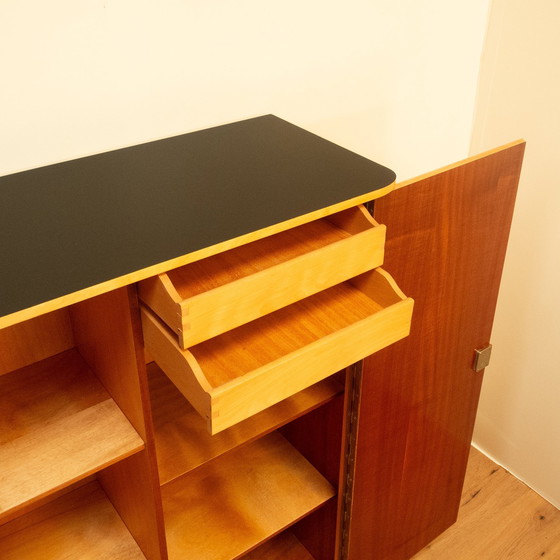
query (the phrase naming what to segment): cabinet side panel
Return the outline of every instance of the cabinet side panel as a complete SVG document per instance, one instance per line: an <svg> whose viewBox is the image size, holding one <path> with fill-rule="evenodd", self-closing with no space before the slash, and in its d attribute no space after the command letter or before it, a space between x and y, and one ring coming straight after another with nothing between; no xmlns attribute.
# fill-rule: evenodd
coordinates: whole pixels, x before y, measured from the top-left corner
<svg viewBox="0 0 560 560"><path fill-rule="evenodd" d="M396 278L404 292L416 300L410 337L366 359L364 365L349 546L349 560L406 560L454 522L457 514L483 373L472 371L474 351L489 342L524 148L522 142L419 180L375 203L375 219L387 225L386 268Z"/></svg>
<svg viewBox="0 0 560 560"><path fill-rule="evenodd" d="M99 480L111 501L148 560L163 560L167 557L164 542L163 517L156 462L152 419L149 402L146 370L142 351L140 315L135 287L121 288L74 305L71 310L77 347L86 361L145 442L146 446L144 450L106 469L99 474Z"/></svg>
<svg viewBox="0 0 560 560"><path fill-rule="evenodd" d="M137 359L137 349L140 345L141 338L135 339L140 333L134 333L127 288L121 288L76 304L70 308L77 349L142 438L146 441L147 437L143 400L145 390Z"/></svg>

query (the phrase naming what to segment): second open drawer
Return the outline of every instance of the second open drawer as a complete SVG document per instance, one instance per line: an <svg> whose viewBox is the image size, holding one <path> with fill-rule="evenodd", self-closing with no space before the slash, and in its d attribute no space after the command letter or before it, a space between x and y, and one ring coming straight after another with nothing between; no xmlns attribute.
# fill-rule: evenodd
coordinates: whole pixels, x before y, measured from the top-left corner
<svg viewBox="0 0 560 560"><path fill-rule="evenodd" d="M402 293L392 278L384 270L376 269L299 301L256 320L185 350L180 348L174 335L147 307L142 310L145 344L151 356L201 415L207 419L209 432L216 433L292 395L406 336L410 329L413 301Z"/></svg>
<svg viewBox="0 0 560 560"><path fill-rule="evenodd" d="M176 334L180 347L187 348L253 320L381 265L384 257L385 227L376 223L362 205L270 236L186 265L140 282L139 296Z"/></svg>

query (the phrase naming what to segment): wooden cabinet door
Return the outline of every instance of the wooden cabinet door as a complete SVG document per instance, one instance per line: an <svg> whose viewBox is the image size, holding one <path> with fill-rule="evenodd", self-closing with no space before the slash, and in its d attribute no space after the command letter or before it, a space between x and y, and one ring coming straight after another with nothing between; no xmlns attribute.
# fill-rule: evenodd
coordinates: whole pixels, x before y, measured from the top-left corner
<svg viewBox="0 0 560 560"><path fill-rule="evenodd" d="M524 148L524 142L517 142L410 182L375 203L375 220L387 225L386 260L384 266L394 277L403 291L416 300L410 337L364 360L362 376L350 515L344 555L350 560L406 560L456 521L483 373L472 370L475 349L483 347L489 342Z"/></svg>

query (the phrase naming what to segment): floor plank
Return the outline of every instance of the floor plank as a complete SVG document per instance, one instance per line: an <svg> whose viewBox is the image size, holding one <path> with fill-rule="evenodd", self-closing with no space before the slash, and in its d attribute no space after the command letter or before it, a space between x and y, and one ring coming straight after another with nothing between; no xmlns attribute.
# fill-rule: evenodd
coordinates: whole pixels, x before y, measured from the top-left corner
<svg viewBox="0 0 560 560"><path fill-rule="evenodd" d="M472 447L463 493L458 522L415 556L412 560L510 560L534 560L542 558L552 560L560 560L560 511L506 471Z"/></svg>

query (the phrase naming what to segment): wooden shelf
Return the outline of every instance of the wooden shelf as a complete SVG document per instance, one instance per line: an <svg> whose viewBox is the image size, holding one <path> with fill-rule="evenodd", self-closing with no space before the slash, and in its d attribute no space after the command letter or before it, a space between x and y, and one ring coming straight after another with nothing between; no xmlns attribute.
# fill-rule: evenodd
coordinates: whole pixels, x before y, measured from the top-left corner
<svg viewBox="0 0 560 560"><path fill-rule="evenodd" d="M0 455L2 459L0 463L0 520L5 521L27 505L57 490L104 468L143 449L145 444L75 349L71 349L0 377Z"/></svg>
<svg viewBox="0 0 560 560"><path fill-rule="evenodd" d="M243 560L314 560L312 556L290 531L285 531L252 551L242 557Z"/></svg>
<svg viewBox="0 0 560 560"><path fill-rule="evenodd" d="M139 283L139 296L178 336L179 345L184 349L256 319L381 265L384 254L385 227L377 224L363 207L356 207L331 216L295 227L277 234L195 262Z"/></svg>
<svg viewBox="0 0 560 560"><path fill-rule="evenodd" d="M212 436L208 433L205 422L156 364L152 362L147 366L153 416L160 482L164 484L237 447L267 433L329 401L344 390L344 383L332 377L320 382L216 435Z"/></svg>
<svg viewBox="0 0 560 560"><path fill-rule="evenodd" d="M349 281L335 286L186 350L180 349L172 333L145 307L142 312L145 343L150 354L199 413L207 419L210 432L217 433L290 396L406 336L409 332L413 302L403 294L389 275L379 268Z"/></svg>
<svg viewBox="0 0 560 560"><path fill-rule="evenodd" d="M168 547L170 560L193 558L200 560L232 560L249 551L316 509L334 496L335 490L279 433L275 432L218 458L162 487L162 495Z"/></svg>
<svg viewBox="0 0 560 560"><path fill-rule="evenodd" d="M144 556L97 482L93 481L39 508L0 527L0 559L5 560L35 560L73 558L83 560L145 560Z"/></svg>

